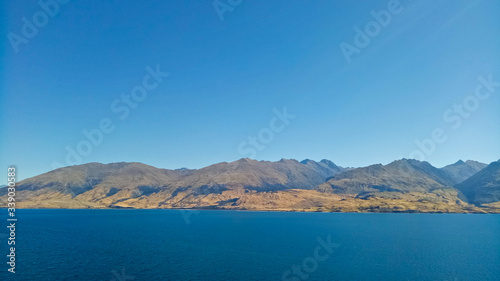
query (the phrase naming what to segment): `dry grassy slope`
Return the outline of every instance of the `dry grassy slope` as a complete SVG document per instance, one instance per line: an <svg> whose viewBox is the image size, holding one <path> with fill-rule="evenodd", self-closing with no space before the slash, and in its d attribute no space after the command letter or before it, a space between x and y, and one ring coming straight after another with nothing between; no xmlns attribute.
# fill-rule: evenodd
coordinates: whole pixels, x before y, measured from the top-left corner
<svg viewBox="0 0 500 281"><path fill-rule="evenodd" d="M17 196L19 200L24 201L30 200L38 197L48 199L53 197L58 198L62 196L79 197L83 200L92 201L98 200L117 192L122 191L130 191L138 188L144 186L160 187L178 180L181 175L188 171L173 171L160 169L140 163L114 163L110 164L90 163L88 164L61 168L35 177L24 180L18 183L17 188Z"/></svg>
<svg viewBox="0 0 500 281"><path fill-rule="evenodd" d="M114 207L147 209L152 208L207 208L249 210L287 211L314 211L337 212L436 212L471 213L500 212L500 205L481 208L468 204L456 198L456 193L445 191L430 193L413 192L404 194L391 192L375 194L369 197L361 198L351 195L343 195L328 193L322 193L318 191L298 189L264 192L250 191L241 189L224 191L220 194L196 195L184 194L166 201L161 194L127 199L116 203L111 206L94 203L83 202L73 199L64 198L39 201L20 202L19 206L25 208L100 208Z"/></svg>
<svg viewBox="0 0 500 281"><path fill-rule="evenodd" d="M458 198L458 191L448 186L451 181L444 172L431 166L427 163L411 160L400 160L385 166L379 165L351 170L334 177L316 190L309 190L315 185L324 181L325 176L337 173L341 168L326 162L284 160L273 162L242 159L231 163L220 163L198 170L165 170L138 163L116 163L104 165L96 163L59 169L19 183L17 196L19 208L207 208L294 211L388 212L500 212L500 202L489 204L482 209L466 203ZM0 205L6 205L6 196L1 196ZM341 189L331 183L346 185ZM337 189L334 193L332 187Z"/></svg>
<svg viewBox="0 0 500 281"><path fill-rule="evenodd" d="M33 205L46 205L48 200L73 200L80 206L84 201L91 205L110 206L125 200L142 197L160 198L164 201L185 194L190 194L194 196L214 193L219 194L223 191L243 188L262 191L298 188L311 189L323 182L326 178L343 170L331 162L323 161L319 163L312 161L304 164L294 160L282 160L275 162L242 159L229 163L218 163L199 170L172 170L160 169L139 163L116 163L108 164L92 163L59 169L19 182L17 188L17 197L21 202L34 201ZM5 201L5 195L0 192L0 202Z"/></svg>

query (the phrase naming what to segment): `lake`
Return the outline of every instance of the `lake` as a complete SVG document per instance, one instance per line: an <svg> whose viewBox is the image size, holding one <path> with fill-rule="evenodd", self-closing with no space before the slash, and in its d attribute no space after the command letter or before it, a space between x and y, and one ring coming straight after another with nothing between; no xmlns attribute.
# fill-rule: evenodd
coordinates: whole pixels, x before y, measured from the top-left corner
<svg viewBox="0 0 500 281"><path fill-rule="evenodd" d="M466 280L500 280L500 215L442 214L369 214L347 213L305 213L230 211L124 210L17 210L16 249L16 274L7 273L6 215L2 229L1 247L3 260L0 280L114 280L118 281L133 280L348 280L433 280L461 281Z"/></svg>

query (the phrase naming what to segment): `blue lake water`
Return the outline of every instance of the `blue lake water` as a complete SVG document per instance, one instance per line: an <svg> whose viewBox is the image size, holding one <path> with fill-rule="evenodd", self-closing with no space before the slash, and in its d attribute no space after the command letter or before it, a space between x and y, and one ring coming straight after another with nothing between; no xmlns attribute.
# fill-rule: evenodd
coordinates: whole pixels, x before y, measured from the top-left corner
<svg viewBox="0 0 500 281"><path fill-rule="evenodd" d="M16 274L7 273L7 257L6 226L1 227L2 268L0 272L0 280L117 280L294 280L446 280L451 281L474 280L500 280L500 215L426 214L361 214L339 213L303 213L219 211L139 210L19 210L16 234Z"/></svg>

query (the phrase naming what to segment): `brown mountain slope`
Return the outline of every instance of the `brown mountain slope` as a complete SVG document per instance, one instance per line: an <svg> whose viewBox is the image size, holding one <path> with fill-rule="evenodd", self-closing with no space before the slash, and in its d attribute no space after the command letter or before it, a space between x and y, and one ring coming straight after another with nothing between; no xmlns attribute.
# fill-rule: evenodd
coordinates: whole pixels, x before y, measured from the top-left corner
<svg viewBox="0 0 500 281"><path fill-rule="evenodd" d="M216 164L197 170L172 170L160 169L140 163L116 163L108 164L92 163L62 168L19 182L17 188L18 200L26 202L32 201L45 206L70 206L74 204L81 207L90 206L113 206L118 203L133 199L142 198L157 207L200 195L217 194L227 190L250 190L263 191L282 190L295 188L310 189L325 181L327 177L339 172L343 169L330 163L319 168L311 162L304 164L294 160L281 160L276 162L241 159L230 163L225 162Z"/></svg>
<svg viewBox="0 0 500 281"><path fill-rule="evenodd" d="M92 163L58 169L17 183L16 206L20 208L202 208L301 211L383 212L500 212L500 205L489 205L483 208L466 203L458 198L459 191L451 187L453 180L443 171L432 166L426 162L404 159L385 165L376 165L355 169L344 169L327 160L317 162L310 160L298 161L284 159L276 162L242 159L229 163L223 162L197 170L182 169L178 170L160 169L139 163L118 163L106 164ZM0 192L0 206L6 206L6 191L4 187Z"/></svg>

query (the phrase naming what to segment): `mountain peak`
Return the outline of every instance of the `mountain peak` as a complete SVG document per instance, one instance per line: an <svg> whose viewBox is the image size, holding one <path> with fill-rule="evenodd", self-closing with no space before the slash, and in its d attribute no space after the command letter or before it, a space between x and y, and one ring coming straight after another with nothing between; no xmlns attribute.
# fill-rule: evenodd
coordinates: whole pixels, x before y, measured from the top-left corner
<svg viewBox="0 0 500 281"><path fill-rule="evenodd" d="M249 163L253 161L257 161L256 160L248 158L242 158L238 160L235 162L242 163Z"/></svg>
<svg viewBox="0 0 500 281"><path fill-rule="evenodd" d="M299 162L302 164L307 164L309 162L314 161L310 159L305 158L307 159L305 159Z"/></svg>
<svg viewBox="0 0 500 281"><path fill-rule="evenodd" d="M440 169L449 175L449 177L456 183L460 183L464 181L487 166L487 165L476 161L468 160L464 162L463 160L460 160L455 163L446 166Z"/></svg>
<svg viewBox="0 0 500 281"><path fill-rule="evenodd" d="M331 168L338 168L338 166L333 162L327 159L323 159L319 162L326 165Z"/></svg>
<svg viewBox="0 0 500 281"><path fill-rule="evenodd" d="M293 159L288 159L282 158L277 162L283 162L281 163L286 162L295 162L299 163L297 160Z"/></svg>

